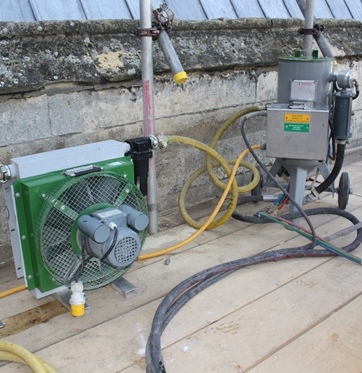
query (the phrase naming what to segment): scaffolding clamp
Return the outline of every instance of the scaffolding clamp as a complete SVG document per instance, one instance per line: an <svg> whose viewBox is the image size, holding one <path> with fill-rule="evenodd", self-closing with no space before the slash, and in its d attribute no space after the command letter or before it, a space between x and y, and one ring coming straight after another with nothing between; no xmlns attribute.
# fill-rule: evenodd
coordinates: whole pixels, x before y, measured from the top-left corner
<svg viewBox="0 0 362 373"><path fill-rule="evenodd" d="M312 28L300 28L298 31L299 34L304 35L316 35L320 32L323 32L324 30L324 25L317 24Z"/></svg>
<svg viewBox="0 0 362 373"><path fill-rule="evenodd" d="M158 29L153 27L153 28L142 29L138 28L137 31L137 36L142 37L152 37L153 40L157 40L157 38L160 32Z"/></svg>
<svg viewBox="0 0 362 373"><path fill-rule="evenodd" d="M173 11L169 8L167 3L164 0L163 4L161 4L159 8L153 10L153 13L155 20L154 22L157 29L160 30L166 30L164 31L168 32L171 30L174 17L174 15Z"/></svg>

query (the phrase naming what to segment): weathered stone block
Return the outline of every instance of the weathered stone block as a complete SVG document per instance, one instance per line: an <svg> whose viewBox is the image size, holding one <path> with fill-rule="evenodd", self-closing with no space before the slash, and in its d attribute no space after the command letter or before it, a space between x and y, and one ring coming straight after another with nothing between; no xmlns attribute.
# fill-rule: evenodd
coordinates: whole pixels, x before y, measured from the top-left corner
<svg viewBox="0 0 362 373"><path fill-rule="evenodd" d="M10 146L13 144L23 143L29 141L48 138L52 136L50 125L50 121L46 96L39 96L41 97L22 99L23 100L13 99L1 103L0 125L1 131L0 142L0 146Z"/></svg>

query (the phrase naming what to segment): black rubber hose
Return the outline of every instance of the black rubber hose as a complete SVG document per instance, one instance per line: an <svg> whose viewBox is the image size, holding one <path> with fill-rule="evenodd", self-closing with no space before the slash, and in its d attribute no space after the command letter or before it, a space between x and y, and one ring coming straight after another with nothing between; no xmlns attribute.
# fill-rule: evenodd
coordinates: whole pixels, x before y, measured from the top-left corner
<svg viewBox="0 0 362 373"><path fill-rule="evenodd" d="M256 202L263 201L263 195L251 195L247 196L240 196L237 201L237 204L238 206L244 204L252 202Z"/></svg>
<svg viewBox="0 0 362 373"><path fill-rule="evenodd" d="M315 188L316 192L319 194L326 190L336 179L342 168L344 160L345 150L346 145L345 143L341 143L337 145L337 147L336 158L334 166L331 172L325 180L319 185Z"/></svg>
<svg viewBox="0 0 362 373"><path fill-rule="evenodd" d="M202 271L184 280L167 294L159 306L156 312L153 320L151 332L147 342L146 351L147 373L166 373L166 369L163 362L161 347L161 336L164 329L177 312L191 299L201 291L221 279L227 276L237 270L255 264L294 258L311 257L327 257L335 255L327 250L313 249L310 244L299 247L288 249L283 249L261 253L249 257L236 260L213 267ZM338 215L345 218L355 225L359 223L358 219L350 213L336 208L318 208L304 211L307 215L328 214ZM362 228L356 229L356 237L350 244L343 247L342 249L348 252L352 251L360 245L362 241ZM290 218L295 218L294 213Z"/></svg>

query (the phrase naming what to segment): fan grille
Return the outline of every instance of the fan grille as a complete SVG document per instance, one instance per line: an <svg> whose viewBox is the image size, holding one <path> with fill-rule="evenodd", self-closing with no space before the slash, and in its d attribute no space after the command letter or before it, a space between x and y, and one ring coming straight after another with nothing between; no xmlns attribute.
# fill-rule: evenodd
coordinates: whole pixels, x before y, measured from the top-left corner
<svg viewBox="0 0 362 373"><path fill-rule="evenodd" d="M100 204L117 207L124 203L148 215L147 207L143 196L136 186L126 178L110 172L104 171L68 179L48 196L41 212L36 231L36 237L44 265L56 281L65 284L70 282L80 262L80 250L76 238L74 226L79 215L85 210ZM93 257L86 264L81 276L85 290L99 287L109 283L123 274L126 269L115 268ZM146 235L146 230L138 233L142 243Z"/></svg>

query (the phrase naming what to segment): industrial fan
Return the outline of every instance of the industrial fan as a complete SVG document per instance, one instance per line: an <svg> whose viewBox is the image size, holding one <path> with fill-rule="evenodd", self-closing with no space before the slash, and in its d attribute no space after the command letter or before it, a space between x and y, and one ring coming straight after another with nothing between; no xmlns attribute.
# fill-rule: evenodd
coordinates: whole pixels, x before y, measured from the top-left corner
<svg viewBox="0 0 362 373"><path fill-rule="evenodd" d="M102 142L57 150L13 159L9 166L3 166L2 175L8 175L4 184L4 189L8 210L14 258L18 274L24 276L29 290L38 298L61 290L75 280L81 280L85 290L101 287L113 281L122 275L136 259L140 252L148 224L147 206L144 197L134 182L134 165L131 157L125 155L129 149L129 145L125 143L110 140Z"/></svg>

